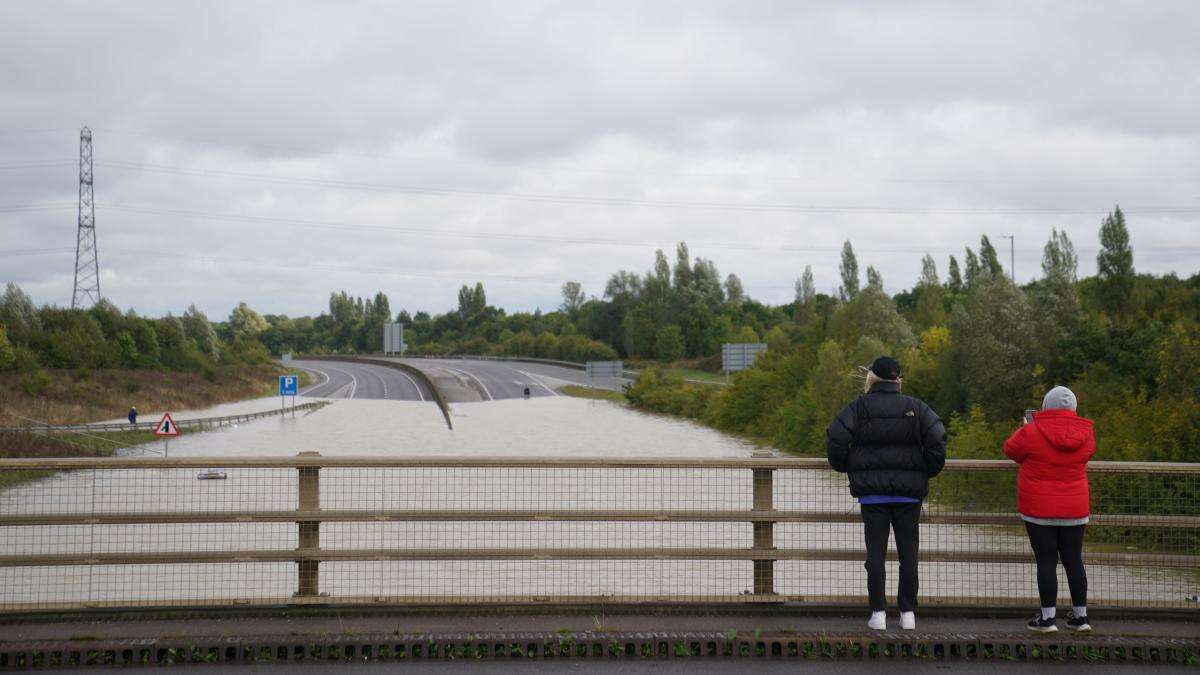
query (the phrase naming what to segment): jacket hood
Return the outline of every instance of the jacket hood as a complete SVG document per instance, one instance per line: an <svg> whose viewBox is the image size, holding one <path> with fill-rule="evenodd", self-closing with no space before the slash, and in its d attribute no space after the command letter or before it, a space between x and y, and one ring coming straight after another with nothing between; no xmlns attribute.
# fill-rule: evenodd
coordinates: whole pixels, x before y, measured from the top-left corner
<svg viewBox="0 0 1200 675"><path fill-rule="evenodd" d="M1033 424L1055 450L1063 452L1074 452L1084 445L1092 435L1092 421L1078 416L1074 411L1063 409L1035 412Z"/></svg>

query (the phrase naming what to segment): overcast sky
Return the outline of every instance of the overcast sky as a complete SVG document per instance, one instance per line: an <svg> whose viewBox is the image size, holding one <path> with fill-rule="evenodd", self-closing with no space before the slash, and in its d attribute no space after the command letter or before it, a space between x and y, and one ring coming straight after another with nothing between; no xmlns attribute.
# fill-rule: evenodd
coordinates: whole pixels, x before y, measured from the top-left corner
<svg viewBox="0 0 1200 675"><path fill-rule="evenodd" d="M795 278L811 263L821 292L835 288L841 242L851 239L862 269L875 264L891 292L912 286L927 250L945 275L947 258L989 234L1008 266L1008 234L1015 235L1017 280L1033 279L1052 226L1065 229L1076 244L1082 274L1093 274L1102 215L1118 203L1127 211L1138 271L1195 274L1200 260L1200 2L1131 2L652 2L62 2L9 0L0 4L0 282L16 281L40 303L70 305L75 241L79 128L94 128L96 218L103 293L121 307L157 315L196 304L217 319L243 299L264 313L317 314L333 290L389 294L393 309L444 311L455 306L458 286L482 280L490 302L512 311L556 307L562 282L575 279L597 296L613 270L646 271L656 249L686 239L694 253L741 277L750 295L773 304L791 301Z"/></svg>

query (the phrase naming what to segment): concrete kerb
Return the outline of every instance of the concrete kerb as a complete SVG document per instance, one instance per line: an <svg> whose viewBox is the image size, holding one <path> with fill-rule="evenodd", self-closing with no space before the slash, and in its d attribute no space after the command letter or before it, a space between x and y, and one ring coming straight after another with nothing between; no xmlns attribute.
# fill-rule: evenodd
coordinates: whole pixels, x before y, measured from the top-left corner
<svg viewBox="0 0 1200 675"><path fill-rule="evenodd" d="M612 659L747 658L783 660L869 660L907 658L942 661L998 659L1037 662L1064 660L1194 664L1200 655L1200 640L1183 623L1140 622L1098 633L1035 635L1014 629L1020 621L925 621L920 631L873 632L861 627L861 616L820 617L807 614L754 614L696 615L654 614L644 608L638 613L621 615L619 608L603 607L590 614L572 616L559 613L516 615L489 612L432 619L429 615L277 614L256 619L201 618L179 621L124 616L108 625L66 620L61 623L8 622L8 639L0 639L0 669L128 665L162 665L235 661L263 663L295 660L332 662L473 659Z"/></svg>
<svg viewBox="0 0 1200 675"><path fill-rule="evenodd" d="M443 414L449 429L453 429L450 412L449 405L444 394L424 371L404 363L376 358L357 356L329 355L314 356L306 355L298 355L293 357L298 360L346 362L380 366L399 370L419 380L432 392L435 402Z"/></svg>

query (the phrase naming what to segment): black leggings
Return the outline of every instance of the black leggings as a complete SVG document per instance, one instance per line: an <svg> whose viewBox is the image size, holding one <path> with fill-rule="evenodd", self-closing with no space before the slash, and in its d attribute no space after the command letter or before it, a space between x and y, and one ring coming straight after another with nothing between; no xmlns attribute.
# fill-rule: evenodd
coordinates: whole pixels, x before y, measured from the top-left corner
<svg viewBox="0 0 1200 675"><path fill-rule="evenodd" d="M1041 525L1025 521L1025 527L1036 559L1037 569L1037 580L1041 606L1047 608L1055 607L1058 593L1057 568L1060 559L1066 573L1073 605L1079 607L1086 606L1087 588L1087 578L1082 556L1084 536L1086 525L1062 526Z"/></svg>

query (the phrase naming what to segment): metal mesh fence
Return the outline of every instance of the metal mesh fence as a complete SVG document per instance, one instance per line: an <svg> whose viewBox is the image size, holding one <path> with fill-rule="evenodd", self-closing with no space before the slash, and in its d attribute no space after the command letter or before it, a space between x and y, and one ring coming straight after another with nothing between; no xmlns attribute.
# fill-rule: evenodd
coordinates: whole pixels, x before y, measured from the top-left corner
<svg viewBox="0 0 1200 675"><path fill-rule="evenodd" d="M821 460L596 460L360 459L306 457L295 459L108 459L0 461L0 537L0 611L95 606L239 605L328 602L389 604L625 601L866 603L862 523L844 480ZM1091 469L1094 514L1085 552L1092 606L1200 609L1193 598L1200 590L1200 465L1094 463ZM925 504L921 527L921 603L979 607L1031 605L1037 601L1034 566L1022 525L1015 515L1015 468L1006 462L950 461ZM896 562L888 562L888 589L895 592Z"/></svg>

